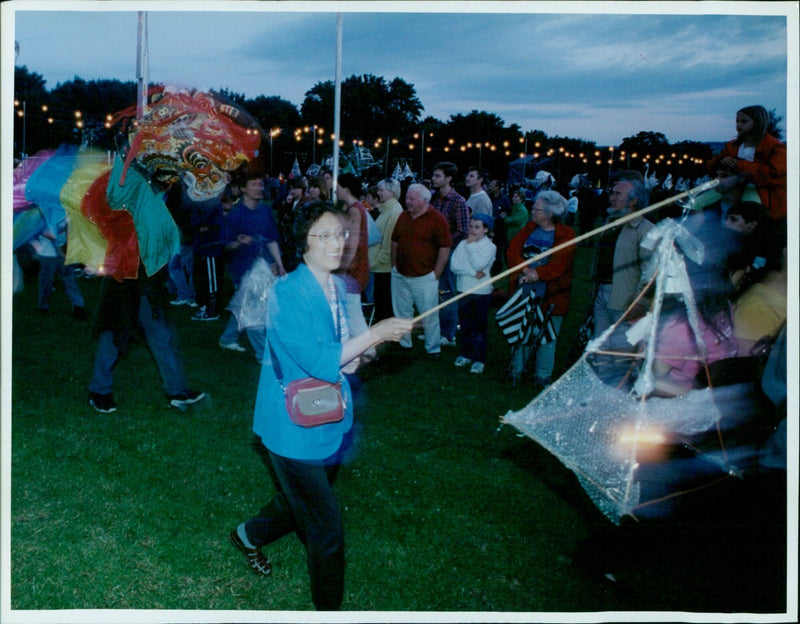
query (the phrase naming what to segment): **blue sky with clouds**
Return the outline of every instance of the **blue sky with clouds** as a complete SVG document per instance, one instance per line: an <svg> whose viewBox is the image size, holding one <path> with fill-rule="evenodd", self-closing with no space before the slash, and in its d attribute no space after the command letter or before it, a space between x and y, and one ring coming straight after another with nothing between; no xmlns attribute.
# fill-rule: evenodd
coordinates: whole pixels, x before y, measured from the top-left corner
<svg viewBox="0 0 800 624"><path fill-rule="evenodd" d="M84 2L72 4L81 11L41 10L35 2L20 2L15 17L15 38L21 47L16 63L44 76L48 89L77 75L85 79L135 80L137 8L148 9L150 80L197 88L226 88L248 95L277 95L299 105L313 84L334 78L336 14L321 9L344 10L342 77L367 72L390 79L398 76L414 85L427 114L443 120L474 109L490 111L525 130L540 129L551 135L582 137L605 146L643 130L662 131L671 142L682 140L721 141L733 138L735 110L757 102L787 117L787 19L785 15L743 14L748 11L771 12L770 3L714 3L715 7L740 14L699 15L706 2L630 3L418 3L313 3L304 11L286 11L310 5L235 2L199 3ZM174 11L181 7L212 7L223 11ZM71 5L50 2L48 9Z"/></svg>

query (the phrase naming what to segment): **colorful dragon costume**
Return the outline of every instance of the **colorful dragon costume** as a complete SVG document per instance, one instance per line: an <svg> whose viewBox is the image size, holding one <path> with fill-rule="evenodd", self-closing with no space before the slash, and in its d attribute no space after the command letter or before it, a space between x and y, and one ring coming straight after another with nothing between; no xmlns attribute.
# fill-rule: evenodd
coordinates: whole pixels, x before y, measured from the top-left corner
<svg viewBox="0 0 800 624"><path fill-rule="evenodd" d="M14 250L47 230L57 234L68 221L66 264L81 263L90 272L119 279L136 279L141 261L147 274L152 275L166 264L179 249L180 239L179 231L164 202L165 190L182 180L192 198L199 201L220 195L230 180L230 173L258 156L261 132L257 124L246 112L206 92L183 90L172 87L156 87L148 94L149 104L141 117L136 119L136 106L114 115L113 123L120 127L120 146L115 154L64 145L55 150L44 150L24 160L14 171Z"/></svg>

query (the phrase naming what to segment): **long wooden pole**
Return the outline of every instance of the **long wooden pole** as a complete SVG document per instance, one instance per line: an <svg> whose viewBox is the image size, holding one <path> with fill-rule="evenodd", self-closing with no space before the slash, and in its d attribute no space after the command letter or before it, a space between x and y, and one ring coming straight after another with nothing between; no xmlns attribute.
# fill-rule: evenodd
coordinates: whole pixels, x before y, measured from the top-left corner
<svg viewBox="0 0 800 624"><path fill-rule="evenodd" d="M616 219L600 227L551 248L546 251L536 255L519 264L504 271L488 280L481 283L414 317L412 321L416 323L428 316L486 286L487 283L493 283L522 269L527 266L563 249L618 226L633 220L658 209L686 198L693 197L713 189L720 183L715 179L696 187Z"/></svg>

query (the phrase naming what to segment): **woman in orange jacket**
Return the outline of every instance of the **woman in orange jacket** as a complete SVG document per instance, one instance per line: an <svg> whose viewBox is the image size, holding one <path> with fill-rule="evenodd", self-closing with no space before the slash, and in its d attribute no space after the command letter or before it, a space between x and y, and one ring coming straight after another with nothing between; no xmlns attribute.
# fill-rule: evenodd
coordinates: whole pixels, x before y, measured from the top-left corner
<svg viewBox="0 0 800 624"><path fill-rule="evenodd" d="M769 114L763 106L755 105L742 108L736 113L736 124L737 138L727 143L721 152L707 163L709 171L714 172L720 165L726 168L735 169L743 179L755 185L762 203L766 206L773 221L785 221L787 212L786 179L787 170L786 161L786 144L767 133Z"/></svg>

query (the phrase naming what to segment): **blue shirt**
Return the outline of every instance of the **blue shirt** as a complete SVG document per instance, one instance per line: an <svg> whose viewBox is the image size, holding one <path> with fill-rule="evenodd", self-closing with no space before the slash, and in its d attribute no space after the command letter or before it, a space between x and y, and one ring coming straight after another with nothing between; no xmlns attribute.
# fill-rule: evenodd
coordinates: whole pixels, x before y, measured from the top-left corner
<svg viewBox="0 0 800 624"><path fill-rule="evenodd" d="M228 260L230 273L234 283L238 284L241 279L258 257L263 257L270 263L277 261L268 249L267 244L278 240L279 236L271 208L262 201L253 209L249 209L240 200L231 210L224 221L222 238L225 245L235 240L239 234L244 234L254 238L253 242L247 245L239 245L236 249L232 250Z"/></svg>

